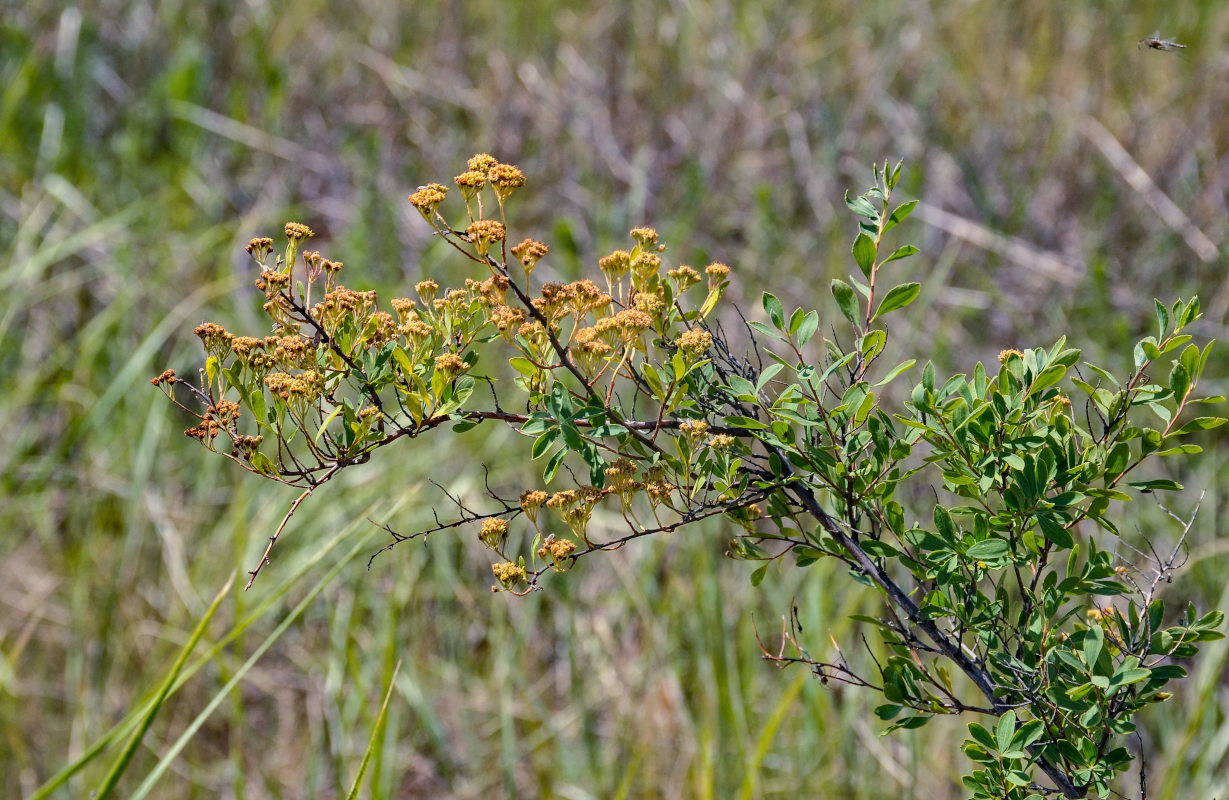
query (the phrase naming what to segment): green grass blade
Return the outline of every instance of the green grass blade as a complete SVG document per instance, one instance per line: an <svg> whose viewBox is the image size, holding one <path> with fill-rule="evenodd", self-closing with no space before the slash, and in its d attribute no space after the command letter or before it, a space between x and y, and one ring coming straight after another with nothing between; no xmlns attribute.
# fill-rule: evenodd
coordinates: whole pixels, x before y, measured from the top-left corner
<svg viewBox="0 0 1229 800"><path fill-rule="evenodd" d="M372 734L352 786L347 795L347 800L356 800L364 777L375 751L383 729L390 700L394 690L396 678L401 666L400 660L394 669L378 716L375 722Z"/></svg>
<svg viewBox="0 0 1229 800"><path fill-rule="evenodd" d="M338 560L261 644L198 715L152 769L138 788L131 796L130 800L144 800L162 775L204 723L265 653L298 618L322 591L359 552L369 546L370 536L361 536L344 556Z"/></svg>
<svg viewBox="0 0 1229 800"><path fill-rule="evenodd" d="M120 778L129 765L157 713L165 702L177 678L224 598L234 585L235 575L233 572L224 586L217 594L206 612L197 625L189 640L181 650L173 666L161 686L156 696L131 737L127 745L116 760L100 785L95 795L96 800L105 800L111 796Z"/></svg>
<svg viewBox="0 0 1229 800"><path fill-rule="evenodd" d="M740 800L748 800L755 795L758 787L758 776L764 759L780 726L794 706L798 695L811 676L810 672L799 672L784 693L766 721L756 743L755 749L748 765L739 796Z"/></svg>
<svg viewBox="0 0 1229 800"><path fill-rule="evenodd" d="M278 587L195 662L181 673L167 696L172 696L203 667L211 663L215 657L259 619L329 553L344 540L352 536L358 526L365 523L366 513L352 524L345 527L301 563ZM151 697L135 705L129 714L91 744L76 760L62 768L36 791L28 800L44 800L120 739L130 732L148 710L155 699ZM392 514L417 493L415 488L388 512Z"/></svg>

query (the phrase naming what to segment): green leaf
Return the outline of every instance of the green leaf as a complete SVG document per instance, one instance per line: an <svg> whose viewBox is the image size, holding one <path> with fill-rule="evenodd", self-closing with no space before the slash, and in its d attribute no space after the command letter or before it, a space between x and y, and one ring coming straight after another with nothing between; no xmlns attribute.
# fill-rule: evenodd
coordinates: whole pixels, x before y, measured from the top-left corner
<svg viewBox="0 0 1229 800"><path fill-rule="evenodd" d="M536 438L531 450L531 458L535 460L543 456L558 439L561 435L560 428L551 428L546 431Z"/></svg>
<svg viewBox="0 0 1229 800"><path fill-rule="evenodd" d="M902 204L892 211L884 228L885 232L889 230L905 220L913 211L918 204L918 200L911 200Z"/></svg>
<svg viewBox="0 0 1229 800"><path fill-rule="evenodd" d="M853 288L840 279L833 279L831 286L831 291L843 316L852 323L857 325L860 307Z"/></svg>
<svg viewBox="0 0 1229 800"><path fill-rule="evenodd" d="M1169 379L1169 384L1172 390L1175 401L1181 404L1189 391L1191 382L1190 374L1184 366L1180 363L1175 365L1170 374Z"/></svg>
<svg viewBox="0 0 1229 800"><path fill-rule="evenodd" d="M342 411L342 406L339 405L323 420L314 438L313 442L318 443L328 426Z"/></svg>
<svg viewBox="0 0 1229 800"><path fill-rule="evenodd" d="M509 359L509 364L519 373L528 377L534 377L539 371L538 367L533 364L533 362L526 358L517 356Z"/></svg>
<svg viewBox="0 0 1229 800"><path fill-rule="evenodd" d="M1184 454L1186 455L1202 453L1202 447L1192 444L1184 444L1158 452L1154 455L1161 456L1166 456L1178 454Z"/></svg>
<svg viewBox="0 0 1229 800"><path fill-rule="evenodd" d="M903 259L920 252L919 249L912 245L904 245L893 252L888 258L883 261L883 265L893 261Z"/></svg>
<svg viewBox="0 0 1229 800"><path fill-rule="evenodd" d="M765 563L753 571L750 576L751 586L758 587L764 579L769 564Z"/></svg>
<svg viewBox="0 0 1229 800"><path fill-rule="evenodd" d="M1154 299L1157 320L1158 322L1158 339L1164 339L1168 331L1170 322L1169 315L1164 305L1158 300Z"/></svg>
<svg viewBox="0 0 1229 800"><path fill-rule="evenodd" d="M549 484L553 479L557 473L568 451L562 447L552 457L546 466L543 473L543 482Z"/></svg>
<svg viewBox="0 0 1229 800"><path fill-rule="evenodd" d="M1213 429L1222 425L1227 421L1223 418L1215 417L1199 417L1189 421L1179 429L1170 435L1185 435L1196 431Z"/></svg>
<svg viewBox="0 0 1229 800"><path fill-rule="evenodd" d="M896 367L892 370L882 379L872 386L876 387L882 386L888 383L910 368L916 363L916 359L909 359Z"/></svg>
<svg viewBox="0 0 1229 800"><path fill-rule="evenodd" d="M954 545L957 539L957 531L950 514L947 509L942 506L936 505L932 516L938 533L944 542L950 545Z"/></svg>
<svg viewBox="0 0 1229 800"><path fill-rule="evenodd" d="M757 332L770 338L780 341L785 340L771 328L757 321L747 322L748 327Z"/></svg>
<svg viewBox="0 0 1229 800"><path fill-rule="evenodd" d="M1094 668L1101 654L1104 644L1104 633L1100 627L1093 626L1086 631L1083 644L1083 654L1085 662L1090 670Z"/></svg>
<svg viewBox="0 0 1229 800"><path fill-rule="evenodd" d="M1039 720L1034 719L1027 722L1020 726L1013 737L1011 745L1013 750L1023 750L1027 748L1039 739L1044 733L1044 724Z"/></svg>
<svg viewBox="0 0 1229 800"><path fill-rule="evenodd" d="M884 297L872 319L876 319L885 314L904 307L913 302L920 293L920 284L915 282L894 286Z"/></svg>
<svg viewBox="0 0 1229 800"><path fill-rule="evenodd" d="M1010 552L1010 547L1006 540L994 538L982 541L975 544L969 548L966 554L970 559L985 561L995 560L1006 557Z"/></svg>
<svg viewBox="0 0 1229 800"><path fill-rule="evenodd" d="M1015 730L1016 722L1016 715L1014 710L1009 710L1002 715L997 726L995 731L997 750L1001 752L1009 750Z"/></svg>
<svg viewBox="0 0 1229 800"><path fill-rule="evenodd" d="M798 328L796 334L797 341L800 347L806 344L814 335L817 331L820 323L819 313L813 310L806 314Z"/></svg>
<svg viewBox="0 0 1229 800"><path fill-rule="evenodd" d="M1053 517L1047 514L1038 514L1035 518L1044 535L1052 542L1062 548L1068 549L1075 543L1069 531Z"/></svg>
<svg viewBox="0 0 1229 800"><path fill-rule="evenodd" d="M1105 465L1105 478L1107 482L1111 481L1123 472L1126 468L1128 464L1130 456L1130 446L1125 442L1118 442L1110 451L1106 458Z"/></svg>
<svg viewBox="0 0 1229 800"><path fill-rule="evenodd" d="M856 238L852 247L852 254L856 263L864 275L869 278L877 256L877 247L874 240L865 232L860 232Z"/></svg>
<svg viewBox="0 0 1229 800"><path fill-rule="evenodd" d="M1128 485L1145 493L1149 493L1155 491L1179 491L1183 489L1183 485L1172 480L1164 479L1135 482L1129 482Z"/></svg>
<svg viewBox="0 0 1229 800"><path fill-rule="evenodd" d="M1110 686L1113 687L1129 685L1146 679L1150 677L1152 673L1150 669L1142 668L1132 668L1128 669L1120 668L1113 676L1110 680Z"/></svg>
<svg viewBox="0 0 1229 800"><path fill-rule="evenodd" d="M1029 387L1029 394L1040 392L1056 384L1062 379L1066 372L1066 366L1055 364L1047 367L1040 372Z"/></svg>
<svg viewBox="0 0 1229 800"><path fill-rule="evenodd" d="M782 304L773 294L765 292L762 296L762 305L767 315L777 329L780 330L784 328L784 314Z"/></svg>
<svg viewBox="0 0 1229 800"><path fill-rule="evenodd" d="M869 331L860 341L859 344L861 352L867 360L871 360L877 357L886 344L886 335L883 330L877 329Z"/></svg>
<svg viewBox="0 0 1229 800"><path fill-rule="evenodd" d="M994 751L998 750L996 741L985 727L977 723L969 723L968 728L973 739L989 751Z"/></svg>
<svg viewBox="0 0 1229 800"><path fill-rule="evenodd" d="M872 219L878 219L878 213L874 206L867 200L862 197L851 198L847 190L845 196L845 201L848 207L860 216Z"/></svg>

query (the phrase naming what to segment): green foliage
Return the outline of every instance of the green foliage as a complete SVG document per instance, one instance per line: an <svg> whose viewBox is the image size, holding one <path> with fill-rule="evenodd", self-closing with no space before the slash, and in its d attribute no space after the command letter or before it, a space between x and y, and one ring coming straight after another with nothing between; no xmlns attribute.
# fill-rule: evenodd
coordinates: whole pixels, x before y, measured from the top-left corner
<svg viewBox="0 0 1229 800"><path fill-rule="evenodd" d="M975 797L1025 800L1055 790L1068 797L1107 796L1112 779L1134 758L1122 742L1140 709L1169 698L1163 687L1186 672L1172 661L1196 655L1197 644L1220 637L1221 612L1187 613L1167 628L1157 586L1170 577L1180 550L1129 561L1098 545L1098 536L1121 537L1118 521L1139 495L1182 488L1167 478L1130 480L1151 457L1197 454L1199 447L1176 440L1225 421L1187 413L1196 404L1217 401L1196 392L1210 353L1184 332L1200 316L1198 299L1156 305L1157 333L1134 346L1134 370L1121 380L1087 361L1062 338L1050 347L1003 351L994 370L981 365L940 382L930 362L910 390L899 386L916 359L885 367L886 316L910 306L922 289L915 281L883 290L888 265L918 252L908 244L880 257L885 237L915 206L891 203L902 167L883 164L869 192L845 202L861 220L851 253L861 276L833 282L833 295L850 333L818 338L821 315L762 294L763 321L747 323L769 364L733 356L728 339L705 323L728 287L728 266L709 264L706 296L692 308L687 293L704 279L687 265L664 271L657 231L632 229L635 245L599 260L606 291L590 280L533 287L533 272L549 248L530 239L508 248L505 203L526 180L518 169L480 153L458 179L468 220L463 230L445 215L446 187L430 183L409 198L435 232L483 270L484 278L444 292L431 280L417 284L418 300L393 299L395 315L379 310L375 293L351 291L338 284L339 263L298 249L311 230L288 222L286 252L270 265L271 239L253 239L247 249L260 267L272 337L238 337L211 323L196 328L209 357L199 385L167 372L153 380L176 402L182 388L202 406L188 435L254 472L303 488L250 577L254 581L290 518L315 489L394 441L490 422L509 424L527 439L546 485L568 476L575 487L549 493L532 487L488 514L460 505L461 519L406 536L394 532L392 545L467 523L480 523L479 541L497 555L493 588L524 596L584 557L721 514L736 527L727 555L765 563L752 572L752 584L763 582L768 564L792 555L796 568L833 558L883 597L883 614L859 618L879 630L888 653L867 676L845 660L819 662L787 631L797 655L765 655L766 659L807 664L819 676L878 690L886 702L875 710L890 730L919 728L937 715L982 714L999 718L994 733L973 722L963 750L976 766L963 780ZM533 537L527 553L516 552L509 525L523 515ZM594 511L615 503L623 528L595 530ZM510 395L497 370L483 373L478 365L503 361L514 376ZM494 408L480 407L474 388L478 380L492 384ZM483 208L485 186L498 202ZM1068 384L1085 396L1073 404ZM1150 376L1168 368L1164 384Z"/></svg>

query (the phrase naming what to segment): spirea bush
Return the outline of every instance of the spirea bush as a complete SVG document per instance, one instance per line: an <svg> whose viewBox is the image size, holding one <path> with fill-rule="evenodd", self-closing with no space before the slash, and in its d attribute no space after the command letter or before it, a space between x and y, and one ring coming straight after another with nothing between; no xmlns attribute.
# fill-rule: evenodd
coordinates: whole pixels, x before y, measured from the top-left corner
<svg viewBox="0 0 1229 800"><path fill-rule="evenodd" d="M519 169L482 154L454 179L459 203L441 183L420 187L408 200L472 275L453 288L428 280L382 307L374 292L346 288L342 263L306 249L312 230L288 223L284 251L263 237L249 243L272 333L241 337L212 322L196 327L207 357L197 380L166 372L152 381L198 422L185 433L245 469L302 489L250 574L250 587L296 510L316 489L386 447L434 448L442 437L481 425L511 425L542 469L518 499L491 494L481 509L457 500L456 518L415 533L393 531L386 551L411 538L456 528L493 553L493 589L523 596L587 557L712 518L725 521L730 557L759 563L749 577L758 585L774 562L798 569L832 558L883 598L880 613L859 619L879 632L886 653L861 672L837 649L828 661L810 656L795 626L786 627L779 646L760 643L765 659L882 694L876 713L888 729L921 727L938 714L968 717L966 788L975 798L1102 797L1135 757L1127 745L1138 710L1171 697L1165 690L1202 643L1219 637L1220 611L1168 613L1158 590L1170 580L1195 514L1177 521L1172 536L1123 538L1139 501L1182 488L1170 479L1141 477L1144 461L1182 459L1200 452L1190 436L1225 422L1196 410L1215 400L1197 393L1209 352L1185 332L1200 315L1197 298L1156 305L1156 331L1134 344L1132 371L1120 377L1086 361L1066 342L999 353L998 363L941 379L922 350L902 364L883 363L888 318L918 298L919 283L892 284L893 265L918 251L886 242L916 203L892 204L901 166L875 168L875 186L846 202L858 221L850 280L834 280L827 310L787 309L773 293L761 297L765 322L743 322L751 347L742 353L716 320L731 268L670 265L655 229L634 228L626 247L601 257L591 278L558 284L534 279L550 248L530 238L511 245L506 209L526 178Z"/></svg>

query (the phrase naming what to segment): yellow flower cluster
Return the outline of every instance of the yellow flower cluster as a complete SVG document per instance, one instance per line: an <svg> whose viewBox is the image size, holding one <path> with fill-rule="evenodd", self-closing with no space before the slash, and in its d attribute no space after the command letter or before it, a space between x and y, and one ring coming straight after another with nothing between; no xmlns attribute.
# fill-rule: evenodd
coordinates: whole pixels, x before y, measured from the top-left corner
<svg viewBox="0 0 1229 800"><path fill-rule="evenodd" d="M521 263L527 275L533 271L537 264L548 252L549 248L541 242L530 239L525 239L510 250Z"/></svg>
<svg viewBox="0 0 1229 800"><path fill-rule="evenodd" d="M315 233L308 226L295 222L287 222L284 229L286 237L291 240L297 241L314 237Z"/></svg>
<svg viewBox="0 0 1229 800"><path fill-rule="evenodd" d="M507 536L510 527L506 520L499 518L489 518L482 521L479 539L484 545L493 550L500 551Z"/></svg>
<svg viewBox="0 0 1229 800"><path fill-rule="evenodd" d="M576 549L576 544L572 540L559 538L551 535L542 543L537 552L538 557L549 562L552 569L558 572L565 570L565 565Z"/></svg>
<svg viewBox="0 0 1229 800"><path fill-rule="evenodd" d="M510 561L493 564L492 571L500 587L510 590L526 580L527 576L525 568ZM497 586L492 588L497 590Z"/></svg>
<svg viewBox="0 0 1229 800"><path fill-rule="evenodd" d="M506 233L505 226L496 220L479 219L468 226L466 232L470 242L474 244L480 256L485 257L493 244L504 240Z"/></svg>
<svg viewBox="0 0 1229 800"><path fill-rule="evenodd" d="M421 187L408 197L409 201L429 221L441 203L445 200L448 188L438 183L431 183Z"/></svg>
<svg viewBox="0 0 1229 800"><path fill-rule="evenodd" d="M520 498L520 506L531 523L537 528L538 513L540 509L548 500L549 496L545 491L537 490L530 490L523 493Z"/></svg>

